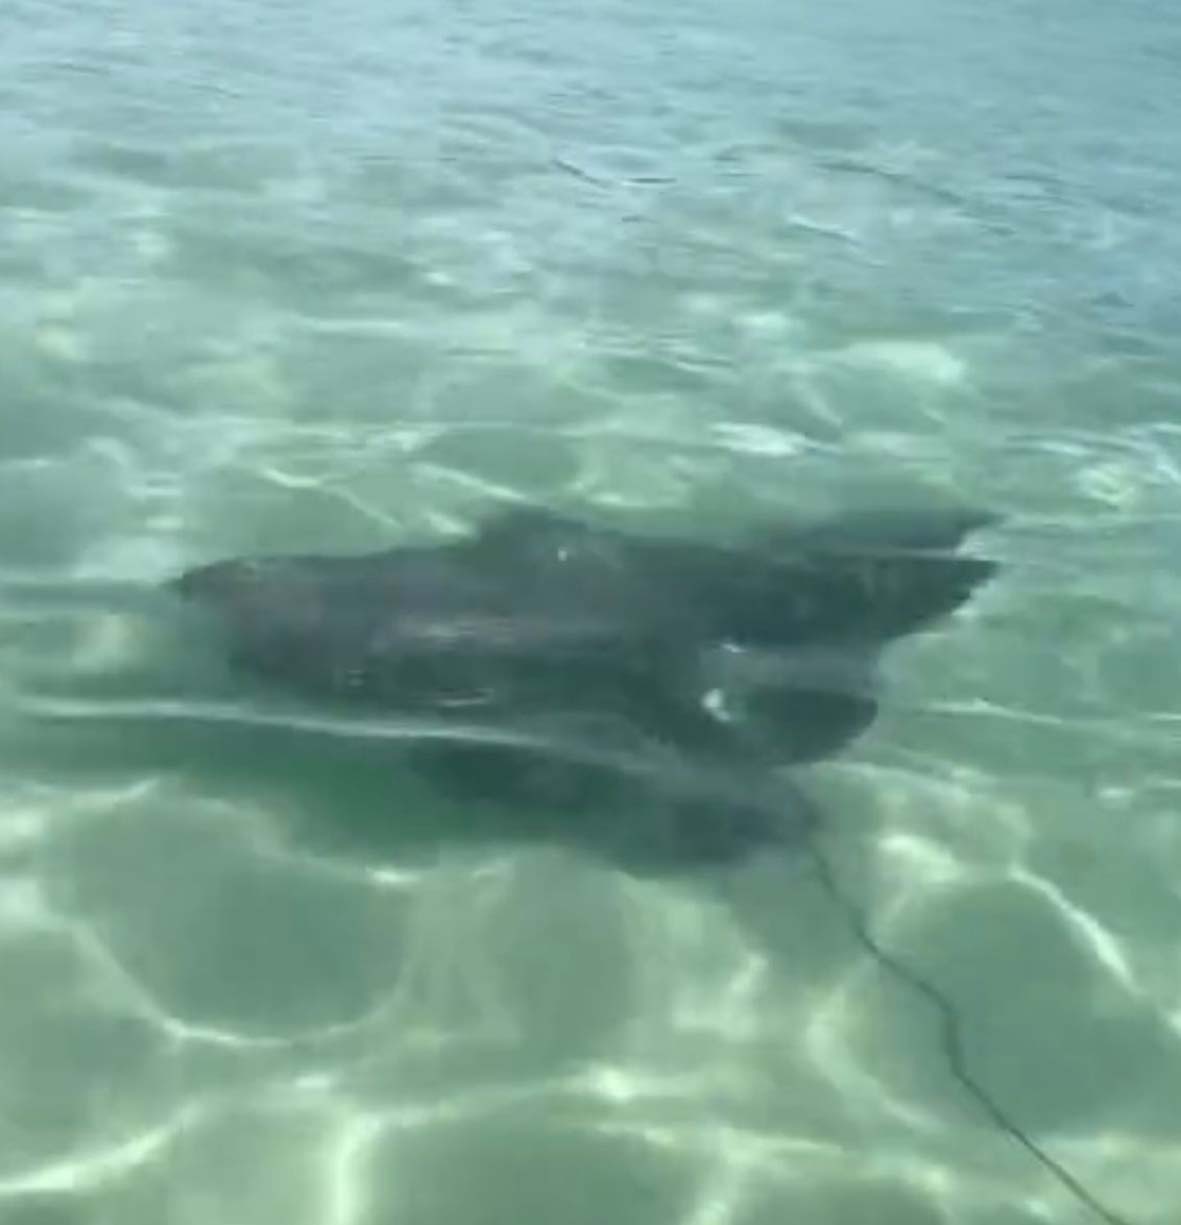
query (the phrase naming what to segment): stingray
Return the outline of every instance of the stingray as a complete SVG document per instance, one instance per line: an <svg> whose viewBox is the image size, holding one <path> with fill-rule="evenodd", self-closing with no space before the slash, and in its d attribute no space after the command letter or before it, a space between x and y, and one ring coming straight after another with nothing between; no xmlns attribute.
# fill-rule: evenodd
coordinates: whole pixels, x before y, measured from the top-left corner
<svg viewBox="0 0 1181 1225"><path fill-rule="evenodd" d="M189 571L171 584L182 596L216 613L237 666L316 702L366 708L375 718L317 722L314 730L410 742L412 762L432 783L468 802L557 811L559 836L607 853L625 868L735 865L762 850L798 845L863 952L934 1012L947 1070L988 1119L1037 1161L1077 1202L1109 1225L1126 1225L1023 1128L967 1065L959 1010L941 989L882 945L813 834L817 810L781 770L833 756L862 734L878 715L878 662L890 643L925 629L962 606L997 567L989 560L959 552L968 534L992 521L990 514L954 509L846 514L812 525L761 530L732 545L640 536L530 508L495 516L470 538L348 557L298 555L221 561Z"/></svg>
<svg viewBox="0 0 1181 1225"><path fill-rule="evenodd" d="M847 514L812 525L759 530L733 545L634 534L531 507L499 513L469 537L354 556L292 555L223 560L187 571L170 585L185 598L216 614L234 666L305 699L423 721L424 733L409 745L410 763L437 787L468 802L557 809L572 831L623 855L678 864L732 862L805 833L816 822L813 806L787 783L777 792L771 782L778 770L835 755L870 726L878 710L877 666L884 647L953 613L994 570L995 562L958 552L968 534L992 521L988 514L956 508Z"/></svg>

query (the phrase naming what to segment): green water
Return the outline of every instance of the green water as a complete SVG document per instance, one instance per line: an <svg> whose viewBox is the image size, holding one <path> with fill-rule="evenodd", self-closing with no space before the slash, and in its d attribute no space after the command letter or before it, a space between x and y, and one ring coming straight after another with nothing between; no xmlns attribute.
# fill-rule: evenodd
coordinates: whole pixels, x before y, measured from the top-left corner
<svg viewBox="0 0 1181 1225"><path fill-rule="evenodd" d="M1181 1220L1181 704L1181 346L1181 20L1167 3L788 3L422 4L352 0L318 10L280 0L8 0L0 15L0 1222L9 1225L1064 1225L1099 1219L988 1119L948 1073L932 1009L866 958L805 863L793 858L705 878L637 880L563 847L489 848L459 840L423 860L377 834L431 825L433 797L374 775L345 736L282 737L160 715L214 660L167 637L143 610L95 605L95 584L140 588L213 558L262 551L353 550L456 533L514 499L689 536L890 498L969 501L1005 514L980 546L1005 563L1000 578L952 624L891 654L882 718L853 749L802 779L828 815L823 845L881 941L953 998L963 1018L966 1062L1007 1113L1126 1223Z"/></svg>

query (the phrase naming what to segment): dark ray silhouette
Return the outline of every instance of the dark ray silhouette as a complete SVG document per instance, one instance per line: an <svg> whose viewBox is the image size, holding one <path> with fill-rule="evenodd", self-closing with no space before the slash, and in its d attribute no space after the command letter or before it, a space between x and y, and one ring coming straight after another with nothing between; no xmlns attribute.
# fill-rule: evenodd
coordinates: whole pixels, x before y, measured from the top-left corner
<svg viewBox="0 0 1181 1225"><path fill-rule="evenodd" d="M654 801L666 854L695 861L733 860L808 823L799 804L794 818L777 815L763 777L775 768L833 755L869 726L876 714L875 669L883 647L955 610L994 571L994 562L957 553L966 535L991 517L959 510L859 513L796 529L766 530L735 546L638 536L531 508L500 514L470 538L351 557L289 556L222 561L186 572L172 585L186 598L217 611L237 666L310 698L364 705L394 713L511 731L507 738L429 737L410 751L414 765L451 794L512 805L546 804L573 813Z"/></svg>

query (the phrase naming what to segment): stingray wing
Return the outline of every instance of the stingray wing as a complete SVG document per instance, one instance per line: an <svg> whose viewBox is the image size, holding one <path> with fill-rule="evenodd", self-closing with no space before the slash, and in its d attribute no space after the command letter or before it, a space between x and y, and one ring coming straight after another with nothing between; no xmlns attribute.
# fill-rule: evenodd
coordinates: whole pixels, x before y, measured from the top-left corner
<svg viewBox="0 0 1181 1225"><path fill-rule="evenodd" d="M813 528L764 534L711 582L700 581L701 597L709 607L712 630L719 638L750 647L787 648L824 643L878 644L918 631L961 606L996 570L995 562L954 552L970 530L992 520L978 511L945 511L861 513L831 520Z"/></svg>

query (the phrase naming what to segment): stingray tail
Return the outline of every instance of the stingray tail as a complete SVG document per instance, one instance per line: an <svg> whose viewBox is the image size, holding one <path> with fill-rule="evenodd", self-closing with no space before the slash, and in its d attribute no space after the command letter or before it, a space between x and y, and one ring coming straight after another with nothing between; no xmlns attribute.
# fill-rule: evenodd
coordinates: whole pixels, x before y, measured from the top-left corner
<svg viewBox="0 0 1181 1225"><path fill-rule="evenodd" d="M889 976L927 1004L936 1019L938 1040L943 1060L953 1078L995 1127L1023 1149L1081 1205L1106 1225L1130 1225L1129 1220L1110 1208L1044 1146L996 1098L968 1065L962 1019L958 1007L938 985L886 948L872 930L863 911L842 886L825 851L816 836L809 836L803 844L821 887L842 918L856 943Z"/></svg>

